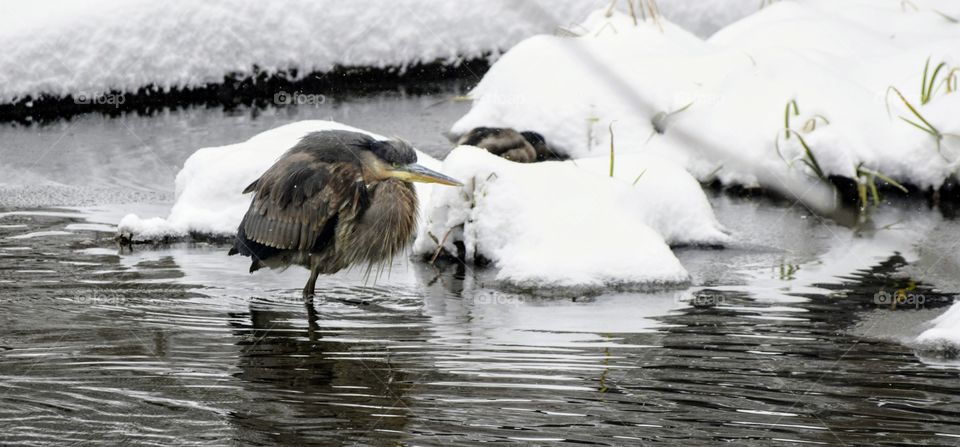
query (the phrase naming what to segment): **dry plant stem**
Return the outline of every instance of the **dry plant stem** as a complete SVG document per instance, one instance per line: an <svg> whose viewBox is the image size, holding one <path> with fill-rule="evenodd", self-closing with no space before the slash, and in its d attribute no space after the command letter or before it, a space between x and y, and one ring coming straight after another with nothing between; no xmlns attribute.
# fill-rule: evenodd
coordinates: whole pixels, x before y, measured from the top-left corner
<svg viewBox="0 0 960 447"><path fill-rule="evenodd" d="M449 228L446 232L441 241L438 242L438 247L436 251L429 262L432 266L435 263L442 251L444 251L444 246L450 235L453 229L454 228Z"/></svg>

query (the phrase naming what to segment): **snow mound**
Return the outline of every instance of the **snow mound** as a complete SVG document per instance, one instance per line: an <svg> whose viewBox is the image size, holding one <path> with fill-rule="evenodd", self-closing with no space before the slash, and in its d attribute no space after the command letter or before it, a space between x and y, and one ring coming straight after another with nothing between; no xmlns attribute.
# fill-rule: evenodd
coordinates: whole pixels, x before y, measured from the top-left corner
<svg viewBox="0 0 960 447"><path fill-rule="evenodd" d="M661 157L638 152L623 152L615 156L613 177L634 186L631 202L643 216L643 222L655 230L672 246L689 245L722 246L733 241L715 217L712 207L699 182L681 167ZM610 157L592 157L565 162L585 171L601 176L610 176Z"/></svg>
<svg viewBox="0 0 960 447"><path fill-rule="evenodd" d="M930 322L932 327L926 330L917 337L915 341L915 345L920 348L927 351L956 355L960 352L960 303L954 305L944 313Z"/></svg>
<svg viewBox="0 0 960 447"><path fill-rule="evenodd" d="M124 217L118 226L118 232L136 241L151 241L183 237L193 234L218 237L233 236L252 199L251 195L243 195L242 191L251 183L258 178L285 152L309 132L329 130L346 130L365 133L377 139L386 139L381 136L332 121L301 121L276 128L257 135L242 143L224 146L199 149L186 160L183 168L176 177L176 200L167 218L158 217L144 218L131 214ZM418 163L432 169L439 169L440 161L418 151ZM429 200L431 186L417 183L417 191L421 201Z"/></svg>
<svg viewBox="0 0 960 447"><path fill-rule="evenodd" d="M877 172L921 188L939 188L960 166L960 96L949 92L943 81L950 67L960 66L960 27L944 16L960 17L960 4L950 0L915 1L917 10L893 2L810 0L802 2L780 1L724 29L705 41L664 20L634 23L629 16L597 10L581 25L582 37L538 36L525 40L501 57L471 93L474 101L471 111L452 126L451 133L460 134L476 127L509 127L540 132L553 147L579 159L606 153L614 137L618 151L643 150L677 162L702 181L778 188L784 179L801 177L804 181L789 182L789 192L797 195L820 184L819 177L838 176L856 179ZM926 59L930 57L930 73L942 61L948 63L937 79L939 86L926 104L921 106L920 89ZM889 87L896 87L941 135L939 139L898 118L902 117L926 126ZM794 100L798 110L785 123L785 108ZM809 156L797 134L810 149ZM615 123L613 137L607 129Z"/></svg>
<svg viewBox="0 0 960 447"><path fill-rule="evenodd" d="M524 164L507 161L476 147L462 146L455 149L444 162L441 170L465 182L464 188L437 190L426 208L426 225L422 225L413 251L424 256L434 255L440 241L448 253L457 254L457 243L463 242L466 259L486 258L500 269L496 279L510 286L527 289L631 287L685 283L690 278L667 244L723 244L730 240L716 220L700 185L681 168L659 158L637 155L615 161L615 178L609 178L609 159L586 159L573 161Z"/></svg>

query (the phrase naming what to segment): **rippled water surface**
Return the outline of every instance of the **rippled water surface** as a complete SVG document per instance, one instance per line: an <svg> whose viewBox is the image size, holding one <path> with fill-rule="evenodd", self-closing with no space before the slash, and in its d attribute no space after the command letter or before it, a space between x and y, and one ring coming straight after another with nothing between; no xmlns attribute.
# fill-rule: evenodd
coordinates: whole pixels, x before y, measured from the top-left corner
<svg viewBox="0 0 960 447"><path fill-rule="evenodd" d="M80 118L50 152L60 160L53 164L30 159L63 132L61 127L3 128L2 164L16 175L0 191L0 407L0 443L20 445L57 443L204 444L259 444L460 445L484 442L541 444L634 445L658 443L764 445L954 445L960 442L960 363L912 348L908 340L949 305L958 289L957 223L915 204L888 205L874 217L875 224L849 229L825 222L788 203L712 196L720 220L737 235L738 244L723 250L680 248L677 253L694 278L689 290L540 297L498 291L492 271L398 260L388 275L368 282L356 271L320 279L324 299L309 308L298 299L306 271L246 273L247 265L218 245L190 244L120 250L113 241L113 225L126 212L162 214L170 204L173 174L194 148L243 140L260 130L298 119L329 116L385 134L413 135L414 142L442 156L444 139L429 129L445 129L465 106L454 103L428 107L458 91L423 96L394 94L345 99L329 109L295 109L252 114L193 109L150 118ZM894 308L876 298L901 289L924 299L917 306Z"/></svg>

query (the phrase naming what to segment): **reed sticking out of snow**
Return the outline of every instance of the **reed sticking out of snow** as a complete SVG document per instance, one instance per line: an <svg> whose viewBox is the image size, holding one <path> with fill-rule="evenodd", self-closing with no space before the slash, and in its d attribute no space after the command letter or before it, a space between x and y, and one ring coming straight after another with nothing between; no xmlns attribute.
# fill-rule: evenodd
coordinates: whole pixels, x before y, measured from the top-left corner
<svg viewBox="0 0 960 447"><path fill-rule="evenodd" d="M800 116L798 103L794 98L787 103L785 113L783 135L784 133L784 139L789 140L791 136L795 136L804 150L804 155L799 161L805 164L816 176L819 180L826 180L827 178L823 171L819 162L808 144L799 131L792 129L790 116ZM783 155L780 145L780 135L778 134L775 140L775 146L777 153L781 159L789 165L793 165ZM817 117L828 123L827 119L817 114L807 122L804 128L815 129Z"/></svg>
<svg viewBox="0 0 960 447"><path fill-rule="evenodd" d="M614 177L615 160L615 146L614 141L613 122L609 123L610 145L610 152L609 175L611 178Z"/></svg>
<svg viewBox="0 0 960 447"><path fill-rule="evenodd" d="M960 67L950 68L946 62L941 62L936 66L931 75L930 68L931 58L928 58L924 68L921 86L921 105L925 105L930 102L936 92L945 86L945 94L953 93L957 88L957 73L960 72ZM940 73L945 69L947 70L945 76L937 83Z"/></svg>
<svg viewBox="0 0 960 447"><path fill-rule="evenodd" d="M817 114L806 121L802 128L802 132L794 130L791 126L791 116L800 117L799 104L796 99L791 99L786 106L784 124L784 139L789 140L791 136L795 136L804 151L804 156L798 159L811 170L820 181L829 181L815 155L802 134L808 134L815 131L819 122L829 125L830 121L824 116ZM869 205L871 197L875 206L880 206L881 198L876 182L878 178L905 193L909 193L906 187L881 172L864 167L862 162L855 169L857 177L857 182L860 210L864 211ZM778 155L789 165L793 164L784 157L781 150L778 136L775 144Z"/></svg>
<svg viewBox="0 0 960 447"><path fill-rule="evenodd" d="M897 87L890 86L887 91L886 103L888 114L890 114L889 93L894 92L908 109L919 121L918 122L902 116L897 116L903 121L932 136L936 141L938 149L940 149L945 135L941 132L922 115L918 110L903 94Z"/></svg>
<svg viewBox="0 0 960 447"><path fill-rule="evenodd" d="M860 202L860 209L865 210L868 205L867 189L869 189L875 206L879 206L881 199L876 183L876 179L879 178L894 187L905 193L909 192L907 188L902 185L891 178L877 171L865 168L862 162L856 169L858 180L857 184Z"/></svg>
<svg viewBox="0 0 960 447"><path fill-rule="evenodd" d="M634 26L638 26L641 20L645 22L649 19L655 23L662 32L663 28L660 19L661 14L658 6L655 0L626 0L629 15L632 19ZM607 10L606 15L611 16L619 0L612 0ZM637 1L637 6L634 6L634 1Z"/></svg>

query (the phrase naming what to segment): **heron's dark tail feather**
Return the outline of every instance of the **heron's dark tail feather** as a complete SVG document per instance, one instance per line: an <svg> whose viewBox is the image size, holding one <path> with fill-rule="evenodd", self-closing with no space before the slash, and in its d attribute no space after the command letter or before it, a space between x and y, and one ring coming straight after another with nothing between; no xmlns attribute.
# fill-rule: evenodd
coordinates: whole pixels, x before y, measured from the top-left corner
<svg viewBox="0 0 960 447"><path fill-rule="evenodd" d="M258 243L248 238L244 229L243 221L238 228L238 233L235 239L234 244L228 254L232 255L237 254L250 257L257 261L268 259L278 254L281 250Z"/></svg>
<svg viewBox="0 0 960 447"><path fill-rule="evenodd" d="M262 262L263 259L267 259L279 253L278 249L260 244L248 238L244 229L246 217L239 227L237 235L234 242L234 246L229 250L228 255L238 254L250 257L252 260L249 270L250 274L266 266Z"/></svg>

